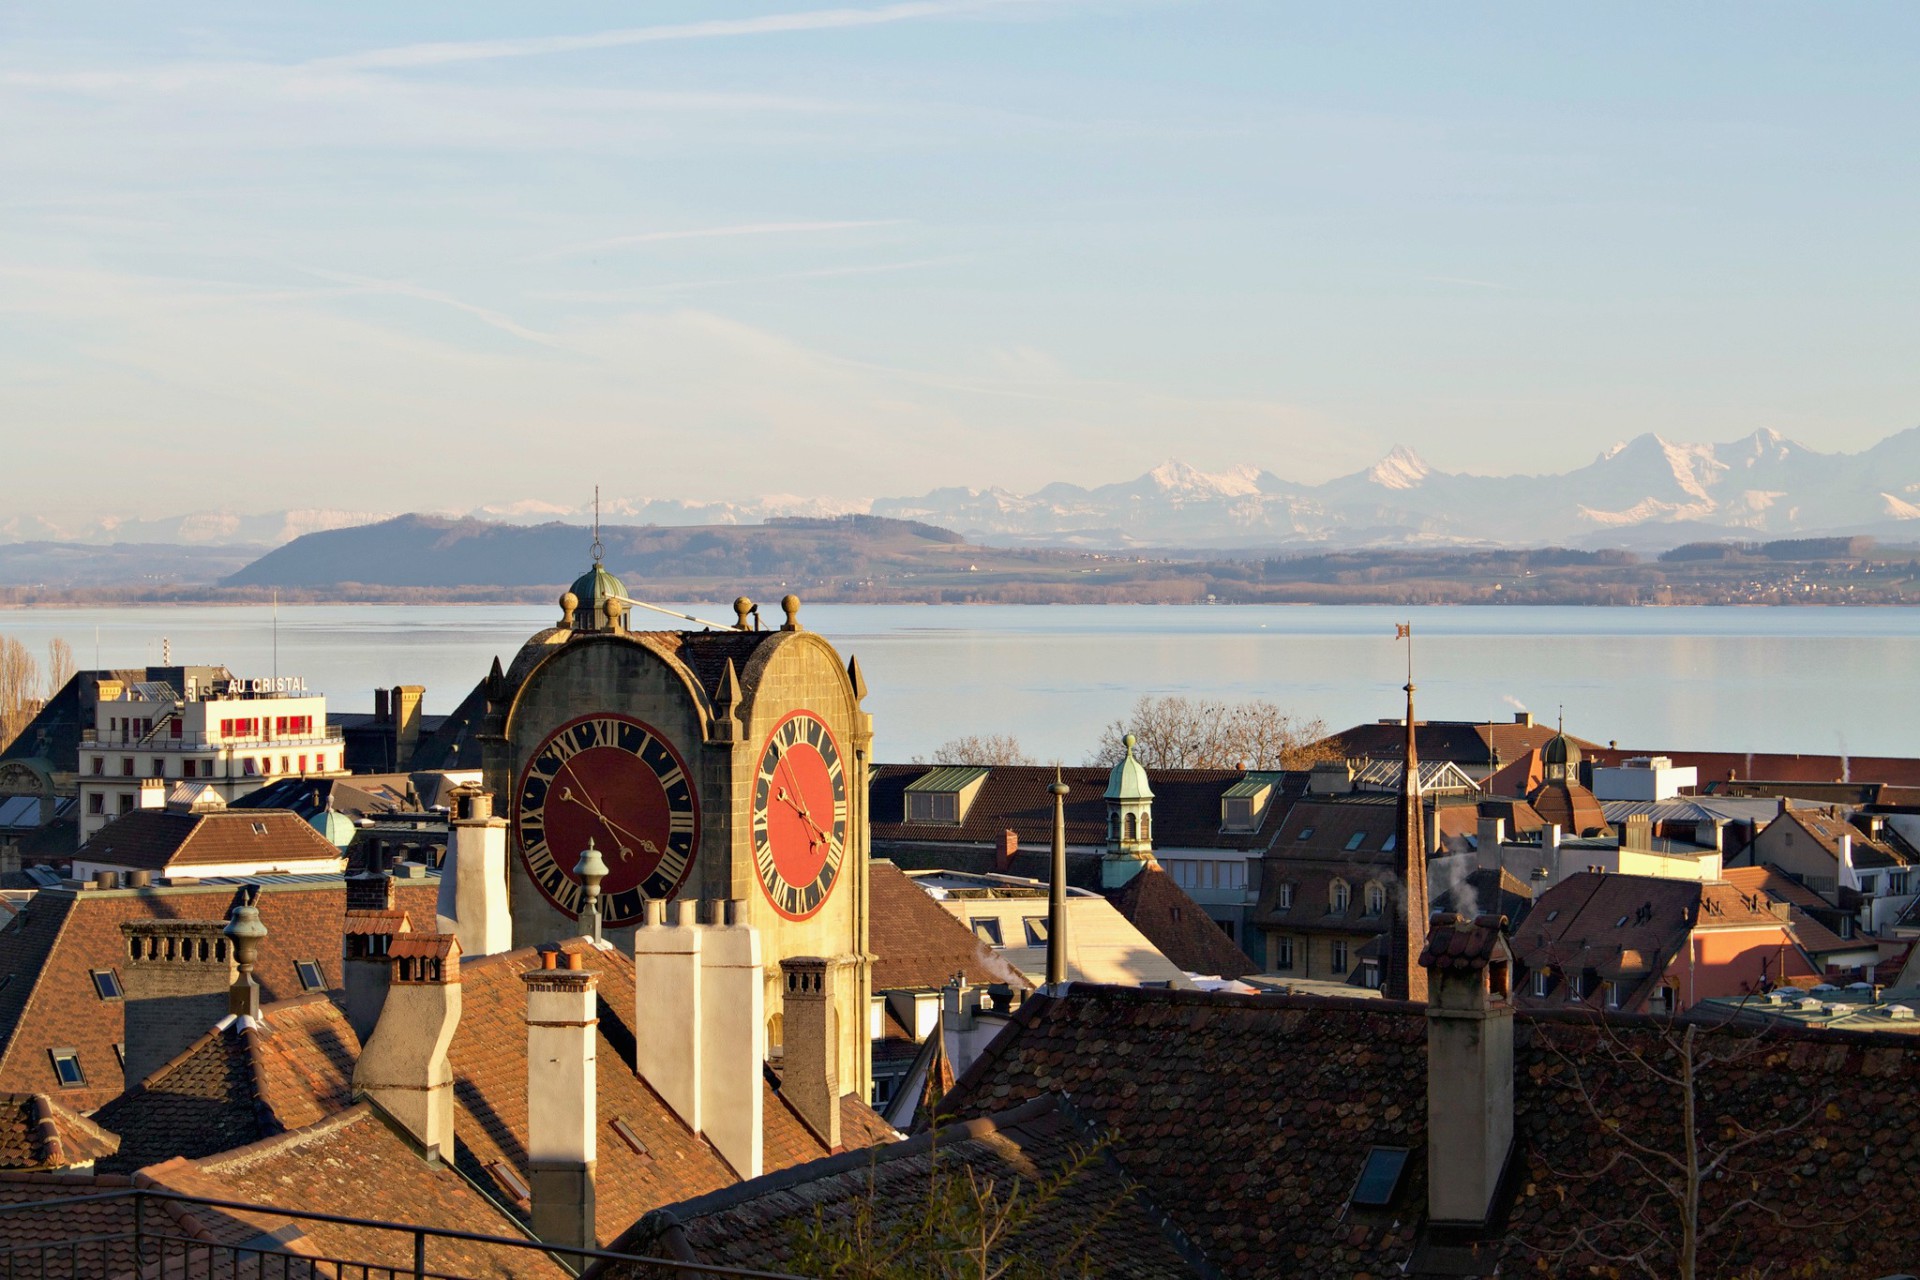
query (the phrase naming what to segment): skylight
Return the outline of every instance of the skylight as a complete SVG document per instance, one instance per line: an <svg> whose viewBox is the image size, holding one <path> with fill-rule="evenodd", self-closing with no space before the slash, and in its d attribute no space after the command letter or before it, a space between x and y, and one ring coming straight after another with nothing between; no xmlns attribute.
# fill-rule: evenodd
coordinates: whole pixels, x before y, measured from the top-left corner
<svg viewBox="0 0 1920 1280"><path fill-rule="evenodd" d="M1410 1149L1402 1147L1375 1146L1370 1149L1350 1201L1355 1207L1382 1208L1389 1206L1397 1194L1409 1161Z"/></svg>

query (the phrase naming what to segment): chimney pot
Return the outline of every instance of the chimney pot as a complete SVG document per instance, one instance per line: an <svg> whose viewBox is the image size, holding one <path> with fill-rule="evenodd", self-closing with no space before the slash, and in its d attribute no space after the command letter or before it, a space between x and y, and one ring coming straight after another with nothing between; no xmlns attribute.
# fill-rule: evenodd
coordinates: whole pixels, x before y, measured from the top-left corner
<svg viewBox="0 0 1920 1280"><path fill-rule="evenodd" d="M528 1133L527 1148L534 1234L545 1242L589 1249L596 1246L595 1171L597 1156L597 973L581 970L579 954L569 954L565 968L555 968L551 951L542 951L542 965L521 973L526 986Z"/></svg>
<svg viewBox="0 0 1920 1280"><path fill-rule="evenodd" d="M579 952L565 953L565 968L570 971L581 971L584 967L583 962L584 958Z"/></svg>

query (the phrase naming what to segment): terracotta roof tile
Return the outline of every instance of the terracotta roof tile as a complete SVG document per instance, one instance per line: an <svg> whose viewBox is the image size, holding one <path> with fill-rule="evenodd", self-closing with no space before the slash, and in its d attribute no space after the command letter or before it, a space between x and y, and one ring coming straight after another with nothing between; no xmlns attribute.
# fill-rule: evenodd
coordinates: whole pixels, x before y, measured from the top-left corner
<svg viewBox="0 0 1920 1280"><path fill-rule="evenodd" d="M142 1178L158 1188L211 1199L237 1200L312 1212L360 1216L501 1237L521 1236L519 1225L450 1168L429 1164L373 1104L360 1103L318 1124L198 1160L174 1159L144 1169ZM354 1225L279 1218L269 1212L245 1213L194 1206L191 1213L211 1226L215 1240L239 1244L264 1231L298 1229L308 1250L326 1256L386 1267L412 1268L412 1241L409 1234ZM542 1251L430 1238L427 1259L429 1270L486 1280L568 1275Z"/></svg>
<svg viewBox="0 0 1920 1280"><path fill-rule="evenodd" d="M946 1112L959 1118L986 1118L1047 1095L1065 1094L1088 1123L1114 1134L1113 1159L1213 1266L1235 1277L1394 1276L1413 1251L1426 1197L1426 1161L1412 1160L1394 1212L1376 1219L1348 1211L1347 1200L1371 1148L1381 1144L1423 1151L1427 1138L1427 1020L1422 1007L1393 1002L1076 986L1064 998L1033 997L948 1097ZM1810 1229L1757 1212L1716 1242L1716 1264L1736 1275L1772 1263L1779 1271L1869 1276L1901 1271L1920 1253L1920 1135L1907 1120L1910 1099L1920 1088L1920 1051L1890 1036L1782 1030L1751 1054L1718 1068L1703 1100L1719 1126L1758 1131L1810 1112L1810 1120L1765 1154L1770 1197L1822 1222L1849 1224L1845 1230ZM1622 1053L1602 1054L1592 1014L1520 1014L1515 1025L1515 1116L1518 1168L1500 1274L1588 1274L1584 1259L1547 1267L1521 1243L1555 1242L1590 1221L1594 1201L1564 1171L1593 1169L1618 1123L1655 1138L1678 1126L1679 1097ZM1620 1166L1602 1188L1606 1205L1641 1204L1654 1198L1638 1173ZM1750 1190L1746 1180L1709 1184L1707 1212L1714 1215ZM1632 1047L1658 1032L1657 1020L1626 1018L1610 1024ZM1599 1112L1584 1108L1571 1072L1577 1065ZM1746 1033L1706 1027L1707 1038Z"/></svg>
<svg viewBox="0 0 1920 1280"><path fill-rule="evenodd" d="M46 890L37 894L24 912L0 929L0 1086L26 1092L47 1091L75 1110L95 1110L125 1088L116 1045L124 1041L123 1002L98 997L89 971L121 965L125 946L119 925L124 921L168 918L223 919L236 901L236 886L209 885L132 890ZM265 1000L276 1001L304 994L294 962L316 961L329 991L342 991L342 926L346 883L335 877L260 878L257 905L268 931L256 973ZM439 882L429 879L398 882L398 902L416 918L433 919ZM87 1083L79 1088L61 1088L48 1053L55 1047L76 1049Z"/></svg>
<svg viewBox="0 0 1920 1280"><path fill-rule="evenodd" d="M23 1170L63 1168L90 1163L112 1155L120 1146L120 1138L44 1094L0 1094L0 1167Z"/></svg>
<svg viewBox="0 0 1920 1280"><path fill-rule="evenodd" d="M178 813L163 809L138 809L115 818L86 842L74 856L78 859L158 872L175 866L190 873L192 867L245 863L309 862L340 859L339 851L296 813L284 810L253 809L196 814Z"/></svg>
<svg viewBox="0 0 1920 1280"><path fill-rule="evenodd" d="M1105 894L1114 907L1161 952L1186 972L1234 979L1259 969L1189 895L1167 873L1155 866L1134 875L1126 884Z"/></svg>
<svg viewBox="0 0 1920 1280"><path fill-rule="evenodd" d="M1466 970L1483 969L1500 954L1499 942L1509 924L1504 916L1481 916L1471 920L1455 913L1434 913L1431 918L1425 946L1419 958L1419 963L1432 968Z"/></svg>
<svg viewBox="0 0 1920 1280"><path fill-rule="evenodd" d="M955 973L963 973L970 985L1006 983L1024 991L1031 986L1022 973L996 953L891 862L877 859L870 863L870 950L875 957L872 968L872 988L875 992L941 989Z"/></svg>

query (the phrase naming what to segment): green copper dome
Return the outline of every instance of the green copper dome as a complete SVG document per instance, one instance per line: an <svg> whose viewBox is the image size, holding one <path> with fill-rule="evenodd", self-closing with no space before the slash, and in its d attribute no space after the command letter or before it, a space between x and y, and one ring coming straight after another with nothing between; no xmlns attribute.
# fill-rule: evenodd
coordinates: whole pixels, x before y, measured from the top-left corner
<svg viewBox="0 0 1920 1280"><path fill-rule="evenodd" d="M311 818L311 824L329 843L342 850L352 843L356 831L355 824L347 817L329 807Z"/></svg>
<svg viewBox="0 0 1920 1280"><path fill-rule="evenodd" d="M1108 800L1151 800L1154 794L1151 789L1146 768L1134 756L1136 738L1130 734L1124 738L1125 756L1111 771L1108 785L1104 798Z"/></svg>
<svg viewBox="0 0 1920 1280"><path fill-rule="evenodd" d="M606 606L609 601L619 602L618 612L624 614L627 593L623 583L596 561L593 567L574 582L569 592L577 599L574 626L578 630L599 630L608 627Z"/></svg>

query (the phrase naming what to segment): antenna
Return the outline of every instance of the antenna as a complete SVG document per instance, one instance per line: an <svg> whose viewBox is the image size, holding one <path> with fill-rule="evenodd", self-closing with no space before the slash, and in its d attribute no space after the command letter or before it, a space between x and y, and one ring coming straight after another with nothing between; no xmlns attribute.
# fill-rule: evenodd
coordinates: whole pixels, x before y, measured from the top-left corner
<svg viewBox="0 0 1920 1280"><path fill-rule="evenodd" d="M595 565L599 565L603 558L604 551L600 529L600 487L596 484L594 488L594 508L592 554Z"/></svg>
<svg viewBox="0 0 1920 1280"><path fill-rule="evenodd" d="M277 588L273 590L272 605L272 657L273 675L277 681L278 675L277 620Z"/></svg>

